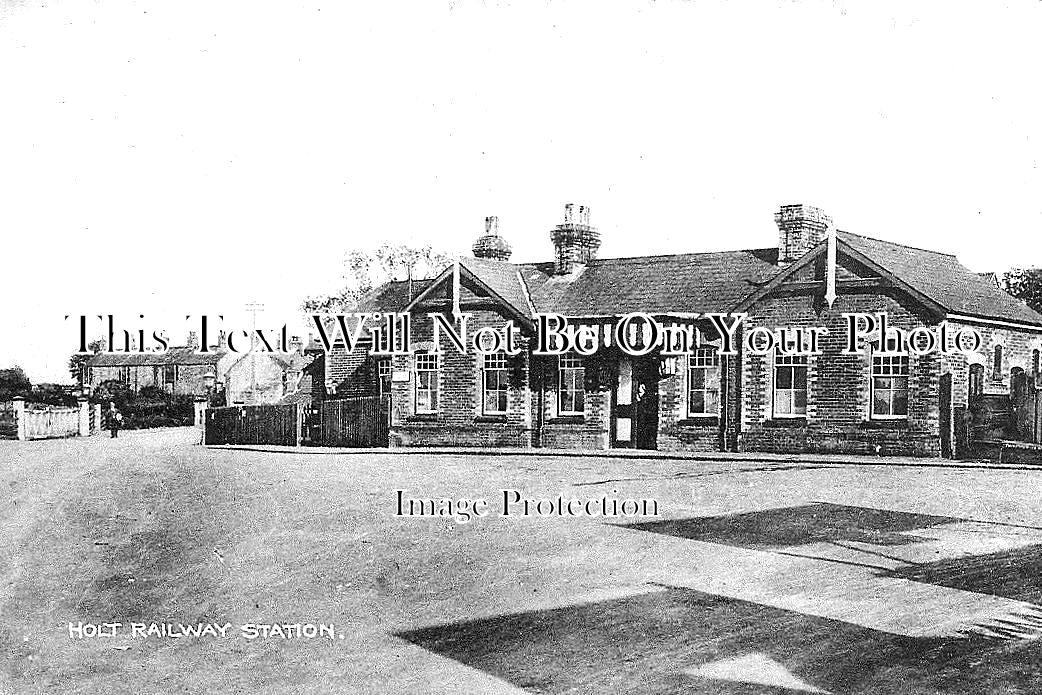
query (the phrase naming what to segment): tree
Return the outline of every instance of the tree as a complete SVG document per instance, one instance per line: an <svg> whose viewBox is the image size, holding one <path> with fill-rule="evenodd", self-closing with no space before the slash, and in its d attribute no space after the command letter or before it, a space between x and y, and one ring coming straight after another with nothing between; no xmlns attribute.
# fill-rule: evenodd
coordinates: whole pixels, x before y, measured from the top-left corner
<svg viewBox="0 0 1042 695"><path fill-rule="evenodd" d="M76 383L80 383L82 371L82 367L86 361L92 357L92 355L86 354L75 354L70 357L68 364L68 369L71 376ZM92 353L96 354L105 348L105 341L102 339L97 339L88 343L87 347Z"/></svg>
<svg viewBox="0 0 1042 695"><path fill-rule="evenodd" d="M1010 294L1025 301L1037 311L1042 311L1042 268L1025 269L1013 268L1003 275L1002 284L1004 289Z"/></svg>
<svg viewBox="0 0 1042 695"><path fill-rule="evenodd" d="M448 256L435 250L429 245L417 248L404 245L384 244L374 251L355 250L346 254L345 261L344 287L334 295L309 297L302 303L302 309L307 313L337 313L352 310L362 296L384 282L391 280L426 279L441 271L451 261Z"/></svg>
<svg viewBox="0 0 1042 695"><path fill-rule="evenodd" d="M4 369L0 369L0 401L6 401L11 399L16 396L26 397L30 394L32 386L29 379L21 367L15 365L10 368Z"/></svg>

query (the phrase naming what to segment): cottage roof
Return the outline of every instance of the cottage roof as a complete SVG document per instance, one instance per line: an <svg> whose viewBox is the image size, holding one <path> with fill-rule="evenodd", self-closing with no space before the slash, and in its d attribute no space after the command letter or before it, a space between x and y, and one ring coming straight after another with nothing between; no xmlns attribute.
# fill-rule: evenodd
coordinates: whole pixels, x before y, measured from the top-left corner
<svg viewBox="0 0 1042 695"><path fill-rule="evenodd" d="M197 353L196 348L188 346L171 347L166 352L132 352L128 353L120 352L100 352L90 357L86 362L86 366L97 367L138 366L157 366L174 365L183 366L206 365L216 365L227 352L226 350L213 348L211 352L205 353Z"/></svg>
<svg viewBox="0 0 1042 695"><path fill-rule="evenodd" d="M275 351L277 352L258 351L256 354L262 358L268 359L275 364L284 372L292 371L301 372L312 362L315 357L313 354L304 354L297 352L286 353ZM244 352L228 367L229 371L237 369L240 364L244 364L247 359L251 359L254 353Z"/></svg>

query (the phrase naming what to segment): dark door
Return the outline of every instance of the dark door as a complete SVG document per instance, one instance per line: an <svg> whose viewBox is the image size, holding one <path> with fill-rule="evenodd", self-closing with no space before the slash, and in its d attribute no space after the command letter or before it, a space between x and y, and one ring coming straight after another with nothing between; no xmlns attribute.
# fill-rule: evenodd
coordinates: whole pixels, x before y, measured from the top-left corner
<svg viewBox="0 0 1042 695"><path fill-rule="evenodd" d="M633 442L636 449L655 449L657 445L658 413L658 392L659 372L657 359L634 359L633 365Z"/></svg>
<svg viewBox="0 0 1042 695"><path fill-rule="evenodd" d="M952 373L946 373L941 376L939 387L939 418L941 454L942 458L952 458L952 386Z"/></svg>
<svg viewBox="0 0 1042 695"><path fill-rule="evenodd" d="M1027 408L1028 382L1026 373L1020 368L1012 368L1011 373L1011 389L1010 393L1011 407L1011 434L1015 440L1030 441L1029 425L1027 417L1029 409Z"/></svg>

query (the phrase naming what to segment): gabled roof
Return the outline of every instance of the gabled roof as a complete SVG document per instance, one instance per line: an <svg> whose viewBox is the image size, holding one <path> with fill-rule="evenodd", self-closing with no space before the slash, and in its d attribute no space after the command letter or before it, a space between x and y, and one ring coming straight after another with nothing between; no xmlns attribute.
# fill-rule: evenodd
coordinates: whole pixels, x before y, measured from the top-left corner
<svg viewBox="0 0 1042 695"><path fill-rule="evenodd" d="M928 297L951 313L987 319L1012 321L1042 326L1042 316L1023 302L997 287L991 282L963 266L954 255L920 249L840 231L837 237L854 249L874 260L895 276Z"/></svg>
<svg viewBox="0 0 1042 695"><path fill-rule="evenodd" d="M527 317L533 315L532 307L528 299L528 293L519 275L519 266L508 262L481 258L464 258L460 260L461 267L469 270L490 289L519 313Z"/></svg>
<svg viewBox="0 0 1042 695"><path fill-rule="evenodd" d="M802 258L783 269L777 266L777 248L701 253L597 259L569 275L554 275L554 263L516 264L495 260L471 258L461 259L461 274L468 273L512 310L524 316L555 311L570 317L618 316L637 311L659 314L687 314L734 311L752 304L770 292L772 288L826 250L824 240ZM962 265L954 255L921 249L845 232L837 232L839 250L877 270L894 285L938 312L1042 326L1042 315ZM373 310L400 311L422 300L424 291L414 289L412 302L402 302L400 288L387 283L373 299ZM423 281L427 290L447 280L453 270L451 266L433 280Z"/></svg>
<svg viewBox="0 0 1042 695"><path fill-rule="evenodd" d="M489 259L459 258L460 282L472 286L501 304L507 312L527 322L532 318L534 311L528 299L527 289L518 274L518 266L507 262ZM455 261L435 278L430 283L425 291L417 294L404 310L409 310L415 305L422 303L435 288L449 281L454 273Z"/></svg>
<svg viewBox="0 0 1042 695"><path fill-rule="evenodd" d="M155 366L176 365L180 366L203 365L216 365L228 350L212 348L210 353L197 353L196 348L187 346L169 348L167 351L159 353L119 352L100 352L90 357L84 364L93 367L139 366Z"/></svg>

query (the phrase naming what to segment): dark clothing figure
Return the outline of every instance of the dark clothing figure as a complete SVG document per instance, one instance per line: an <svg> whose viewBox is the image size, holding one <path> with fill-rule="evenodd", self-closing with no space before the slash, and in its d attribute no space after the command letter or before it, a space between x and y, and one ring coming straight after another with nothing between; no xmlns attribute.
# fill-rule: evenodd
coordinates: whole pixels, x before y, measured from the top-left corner
<svg viewBox="0 0 1042 695"><path fill-rule="evenodd" d="M119 430L123 420L123 416L113 404L110 404L110 408L107 414L108 426L111 432L111 438L117 438Z"/></svg>

